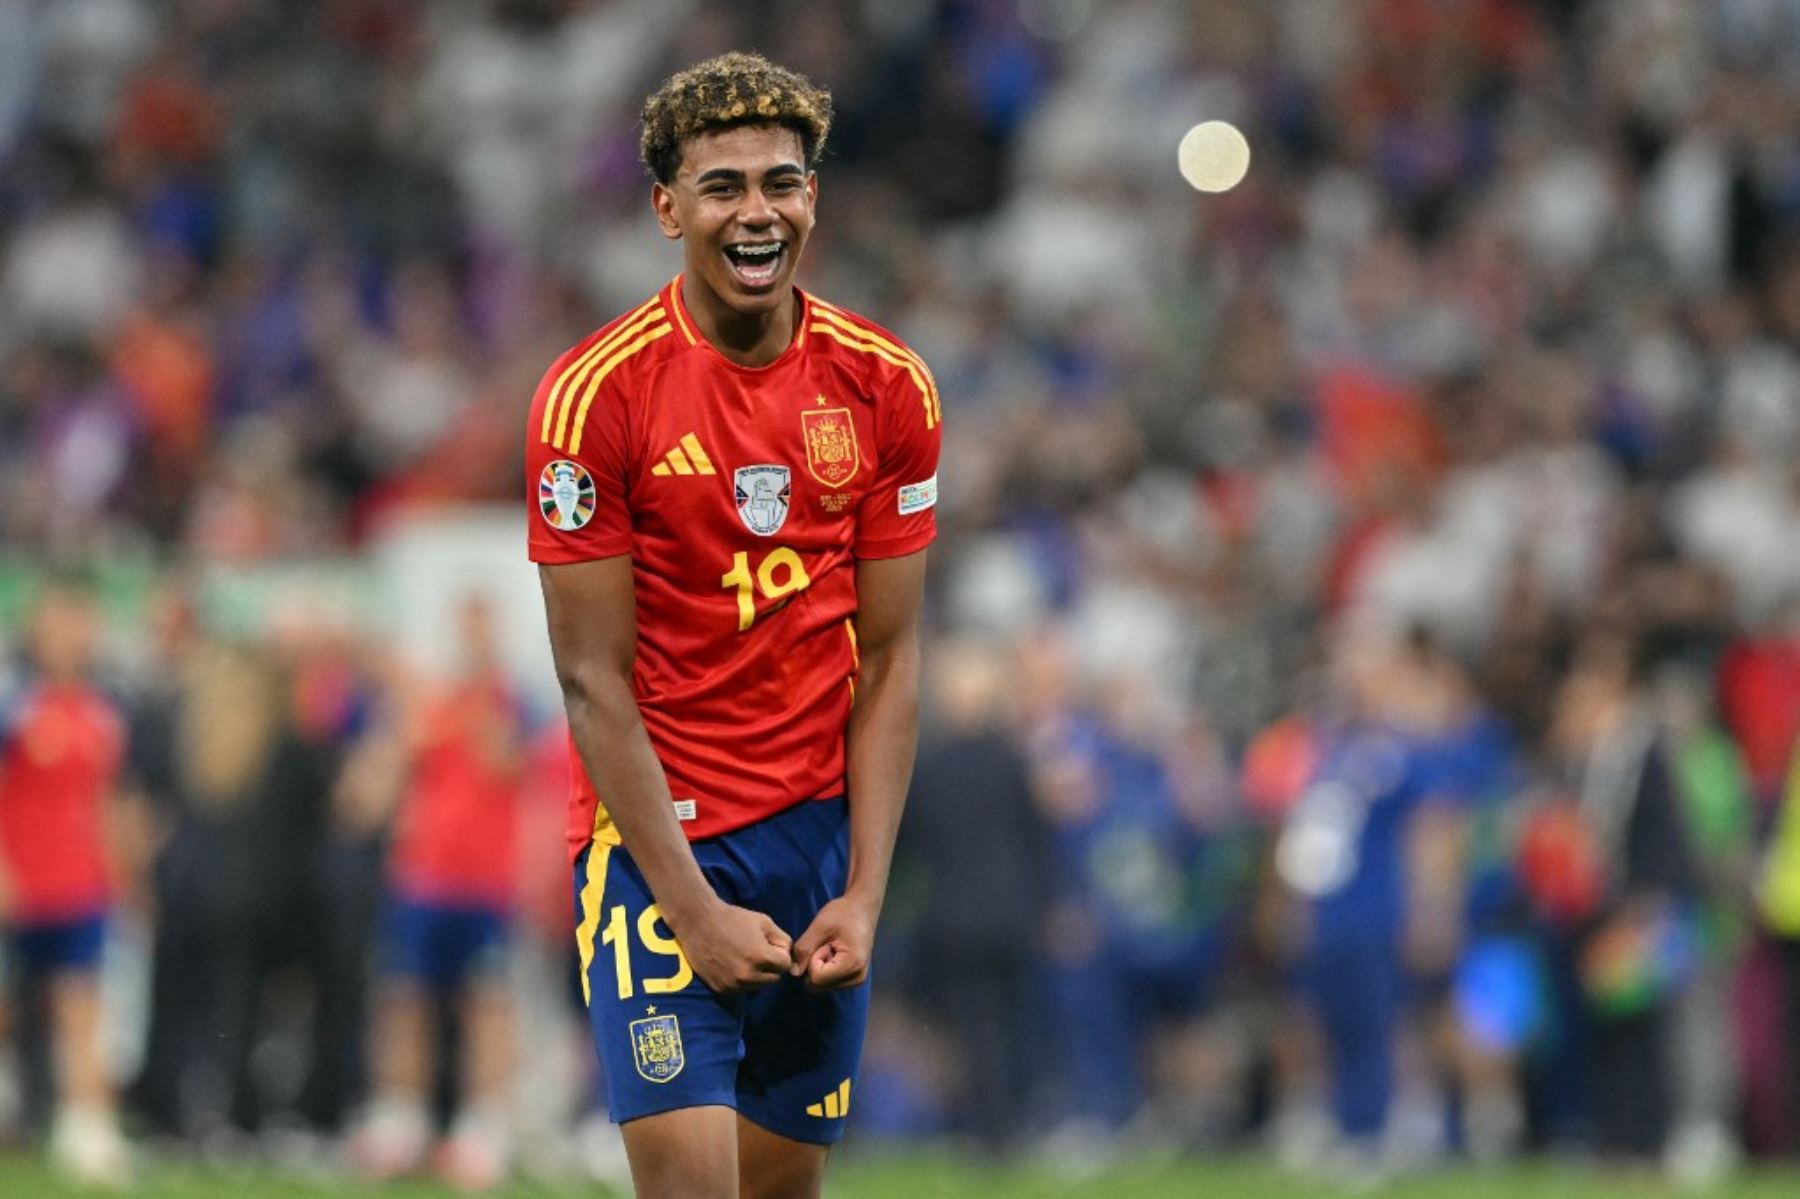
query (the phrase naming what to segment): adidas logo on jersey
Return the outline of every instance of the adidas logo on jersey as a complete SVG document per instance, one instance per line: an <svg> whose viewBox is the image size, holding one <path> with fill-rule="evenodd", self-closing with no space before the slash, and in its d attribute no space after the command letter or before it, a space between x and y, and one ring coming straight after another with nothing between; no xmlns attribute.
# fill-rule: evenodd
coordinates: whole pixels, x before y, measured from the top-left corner
<svg viewBox="0 0 1800 1199"><path fill-rule="evenodd" d="M673 475L716 475L716 469L694 434L690 433L682 437L678 446L670 451L651 471L652 475L662 477Z"/></svg>
<svg viewBox="0 0 1800 1199"><path fill-rule="evenodd" d="M805 1109L808 1115L818 1118L835 1119L847 1117L849 1108L851 1084L850 1079L845 1079L834 1092L826 1096L821 1103L810 1105Z"/></svg>

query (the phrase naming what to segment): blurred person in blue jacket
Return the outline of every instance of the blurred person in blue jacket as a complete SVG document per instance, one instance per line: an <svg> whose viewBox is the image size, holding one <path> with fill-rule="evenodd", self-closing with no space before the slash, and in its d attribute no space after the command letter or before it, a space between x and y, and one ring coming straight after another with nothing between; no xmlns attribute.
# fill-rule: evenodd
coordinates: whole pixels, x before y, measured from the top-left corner
<svg viewBox="0 0 1800 1199"><path fill-rule="evenodd" d="M1069 1119L1102 1140L1138 1116L1151 1094L1152 1048L1202 1016L1213 994L1229 938L1228 891L1208 885L1208 866L1226 841L1195 806L1184 803L1172 757L1151 731L1150 698L1157 690L1128 675L1108 682L1100 711L1087 711L1072 705L1034 730L1038 794L1050 826L1054 892L1046 966L1056 1040L1066 1055Z"/></svg>
<svg viewBox="0 0 1800 1199"><path fill-rule="evenodd" d="M1421 698L1430 694L1408 652L1382 638L1351 633L1334 646L1334 694L1315 726L1311 779L1287 813L1275 848L1275 873L1290 897L1286 942L1295 968L1294 978L1322 1033L1332 1113L1343 1154L1360 1166L1378 1167L1383 1159L1396 1088L1396 1052L1408 1010L1414 971L1441 978L1460 940L1461 871L1453 847L1458 822L1440 810L1452 804L1440 730L1420 728Z"/></svg>
<svg viewBox="0 0 1800 1199"><path fill-rule="evenodd" d="M1409 740L1420 803L1406 831L1404 949L1426 1061L1456 1092L1456 1126L1446 1129L1440 1111L1425 1113L1438 1127L1423 1129L1438 1149L1444 1136L1455 1136L1478 1161L1508 1158L1520 1148L1526 1128L1519 1073L1520 1059L1540 1027L1544 1016L1535 951L1519 926L1508 816L1524 781L1514 732L1476 690L1466 665L1422 630L1410 637L1399 657L1400 681L1393 692L1393 720Z"/></svg>

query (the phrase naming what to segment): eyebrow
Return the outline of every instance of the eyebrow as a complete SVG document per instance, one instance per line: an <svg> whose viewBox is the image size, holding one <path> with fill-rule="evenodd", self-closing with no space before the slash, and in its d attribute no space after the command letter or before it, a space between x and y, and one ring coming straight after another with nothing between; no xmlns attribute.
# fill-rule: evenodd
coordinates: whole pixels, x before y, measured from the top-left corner
<svg viewBox="0 0 1800 1199"><path fill-rule="evenodd" d="M719 167L707 171L698 176L695 181L696 187L711 181L720 180L732 182L742 182L746 173L739 169L726 167ZM765 178L777 176L797 175L804 176L805 170L796 163L782 163L770 168L765 174Z"/></svg>

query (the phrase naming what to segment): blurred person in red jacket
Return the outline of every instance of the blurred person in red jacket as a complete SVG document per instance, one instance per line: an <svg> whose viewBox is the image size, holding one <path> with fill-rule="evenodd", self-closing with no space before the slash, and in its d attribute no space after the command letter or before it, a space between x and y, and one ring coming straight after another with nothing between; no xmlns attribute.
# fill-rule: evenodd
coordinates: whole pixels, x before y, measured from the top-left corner
<svg viewBox="0 0 1800 1199"><path fill-rule="evenodd" d="M55 1114L51 1137L51 1157L71 1176L88 1184L123 1185L129 1173L127 1148L117 1126L115 1095L103 1052L103 1009L99 975L107 924L117 891L111 810L118 792L125 747L124 723L113 701L89 680L97 653L99 619L94 597L74 580L56 580L39 595L26 625L26 671L15 688L0 688L0 917L4 917L10 954L28 988L42 987L48 1001Z"/></svg>
<svg viewBox="0 0 1800 1199"><path fill-rule="evenodd" d="M454 1003L460 1023L458 1076L461 1091L436 1167L459 1185L480 1189L497 1183L505 1173L508 1154L506 1089L510 1078L512 1014L505 973L516 897L516 828L523 763L522 711L500 659L491 604L478 594L463 599L457 620L464 660L456 677L421 701L401 695L398 734L403 773L389 862L389 903L382 933L382 985L375 1027L375 1095L367 1123L352 1148L358 1163L368 1174L389 1178L421 1166L432 1134L433 1046L441 1042L433 1018L439 1003Z"/></svg>

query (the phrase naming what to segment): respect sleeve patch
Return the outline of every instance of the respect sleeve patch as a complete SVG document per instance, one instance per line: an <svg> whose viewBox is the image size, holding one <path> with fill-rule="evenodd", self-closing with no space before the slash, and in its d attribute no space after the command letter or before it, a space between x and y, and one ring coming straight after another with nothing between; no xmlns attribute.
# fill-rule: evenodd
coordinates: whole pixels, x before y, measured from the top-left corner
<svg viewBox="0 0 1800 1199"><path fill-rule="evenodd" d="M937 474L921 482L900 486L898 493L898 511L901 516L910 515L930 509L936 505L938 497Z"/></svg>

